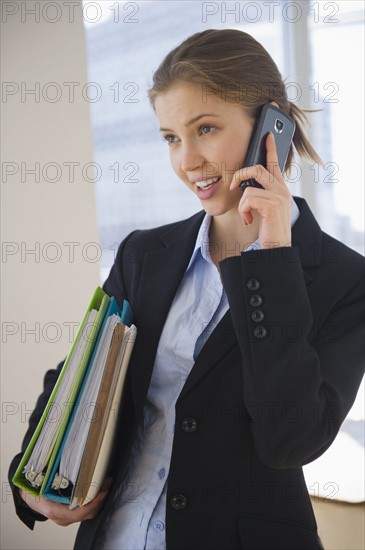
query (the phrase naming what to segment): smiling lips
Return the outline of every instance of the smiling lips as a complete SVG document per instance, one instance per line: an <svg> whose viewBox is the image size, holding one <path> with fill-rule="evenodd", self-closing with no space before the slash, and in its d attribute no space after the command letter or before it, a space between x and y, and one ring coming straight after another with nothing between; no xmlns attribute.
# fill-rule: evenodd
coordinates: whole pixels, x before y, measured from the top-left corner
<svg viewBox="0 0 365 550"><path fill-rule="evenodd" d="M215 193L218 187L222 177L213 177L215 178L210 178L206 180L199 180L195 182L195 192L199 199L204 200L210 199Z"/></svg>
<svg viewBox="0 0 365 550"><path fill-rule="evenodd" d="M197 181L195 182L196 186L200 188L201 189L206 189L215 183L221 178L218 177L214 177L216 178L212 178L205 180Z"/></svg>

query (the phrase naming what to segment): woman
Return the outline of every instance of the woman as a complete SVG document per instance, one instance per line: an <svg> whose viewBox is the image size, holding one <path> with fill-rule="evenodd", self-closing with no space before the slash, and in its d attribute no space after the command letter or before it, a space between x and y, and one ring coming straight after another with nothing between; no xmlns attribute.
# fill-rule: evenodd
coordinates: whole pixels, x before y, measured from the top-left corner
<svg viewBox="0 0 365 550"><path fill-rule="evenodd" d="M299 154L319 160L303 132L304 113L288 101L279 71L267 51L248 34L235 30L209 30L193 35L168 54L156 72L149 96L169 148L171 163L178 177L199 197L203 210L189 219L151 230L135 231L123 241L104 289L120 303L127 297L133 309L138 336L130 365L111 485L87 506L76 510L14 491L18 515L32 529L35 521L50 518L62 526L82 520L74 548L269 549L315 549L322 548L301 467L321 455L330 446L354 400L363 372L361 348L364 331L363 257L321 231L304 199L291 197L278 167L274 137L267 135L267 167L241 168L258 111L269 102L289 113L297 123L293 144ZM61 367L46 374L45 390L32 417L23 449L29 440ZM264 188L249 187L242 193L239 182L255 178ZM289 169L294 154L292 146L285 168ZM21 457L16 456L11 467L12 474Z"/></svg>

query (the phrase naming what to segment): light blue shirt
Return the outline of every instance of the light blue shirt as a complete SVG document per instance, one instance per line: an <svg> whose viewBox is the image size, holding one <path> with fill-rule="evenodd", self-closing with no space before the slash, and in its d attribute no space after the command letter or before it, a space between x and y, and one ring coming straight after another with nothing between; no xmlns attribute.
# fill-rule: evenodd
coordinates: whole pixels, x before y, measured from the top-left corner
<svg viewBox="0 0 365 550"><path fill-rule="evenodd" d="M165 519L167 484L171 457L175 423L175 404L196 359L206 340L228 309L228 301L218 271L209 254L209 229L212 217L206 214L201 225L190 261L170 309L160 338L144 411L142 423L138 426L137 434L132 446L131 454L126 475L117 495L118 503L115 511L104 526L105 538L101 546L102 550L160 550L166 548L165 531ZM295 222L299 215L299 211L293 199L291 213L291 224ZM260 248L258 239L248 247L246 251Z"/></svg>

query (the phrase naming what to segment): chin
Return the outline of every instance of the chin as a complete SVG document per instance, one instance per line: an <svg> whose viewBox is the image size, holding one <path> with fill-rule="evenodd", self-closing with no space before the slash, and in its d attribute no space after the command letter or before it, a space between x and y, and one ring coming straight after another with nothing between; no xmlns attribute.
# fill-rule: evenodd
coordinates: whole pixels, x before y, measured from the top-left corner
<svg viewBox="0 0 365 550"><path fill-rule="evenodd" d="M237 213L238 204L222 204L222 202L213 204L215 202L208 200L206 201L201 201L202 207L208 215L213 216L221 216L227 214Z"/></svg>
<svg viewBox="0 0 365 550"><path fill-rule="evenodd" d="M211 216L219 216L225 213L224 212L223 210L217 207L211 207L208 205L206 205L202 204L202 206L205 211L205 212Z"/></svg>

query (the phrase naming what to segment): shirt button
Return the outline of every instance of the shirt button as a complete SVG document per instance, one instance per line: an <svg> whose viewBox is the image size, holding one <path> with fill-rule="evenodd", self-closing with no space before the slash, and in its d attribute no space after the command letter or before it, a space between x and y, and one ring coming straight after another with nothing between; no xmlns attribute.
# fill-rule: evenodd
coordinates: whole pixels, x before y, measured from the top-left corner
<svg viewBox="0 0 365 550"><path fill-rule="evenodd" d="M159 479L161 479L162 480L165 476L165 469L164 467L160 469L158 473Z"/></svg>
<svg viewBox="0 0 365 550"><path fill-rule="evenodd" d="M266 337L267 336L267 332L266 328L260 325L261 326L257 326L254 330L254 336L258 339L262 339Z"/></svg>
<svg viewBox="0 0 365 550"><path fill-rule="evenodd" d="M265 316L263 312L260 310L256 310L252 313L251 317L253 321L257 323L262 321L263 320Z"/></svg>
<svg viewBox="0 0 365 550"><path fill-rule="evenodd" d="M181 426L182 430L189 433L196 431L198 427L198 424L196 419L191 417L187 417L182 421Z"/></svg>
<svg viewBox="0 0 365 550"><path fill-rule="evenodd" d="M252 296L251 295L250 301L250 305L254 307L258 307L262 305L263 301L262 297L260 295L256 294Z"/></svg>
<svg viewBox="0 0 365 550"><path fill-rule="evenodd" d="M156 521L154 525L154 530L160 532L164 530L164 526L165 527L163 522L161 521Z"/></svg>
<svg viewBox="0 0 365 550"><path fill-rule="evenodd" d="M257 279L253 278L247 281L247 288L251 291L255 291L259 289L260 287L260 283Z"/></svg>
<svg viewBox="0 0 365 550"><path fill-rule="evenodd" d="M184 495L180 494L176 494L171 498L170 503L172 507L172 508L179 511L185 509L187 505L187 499Z"/></svg>

